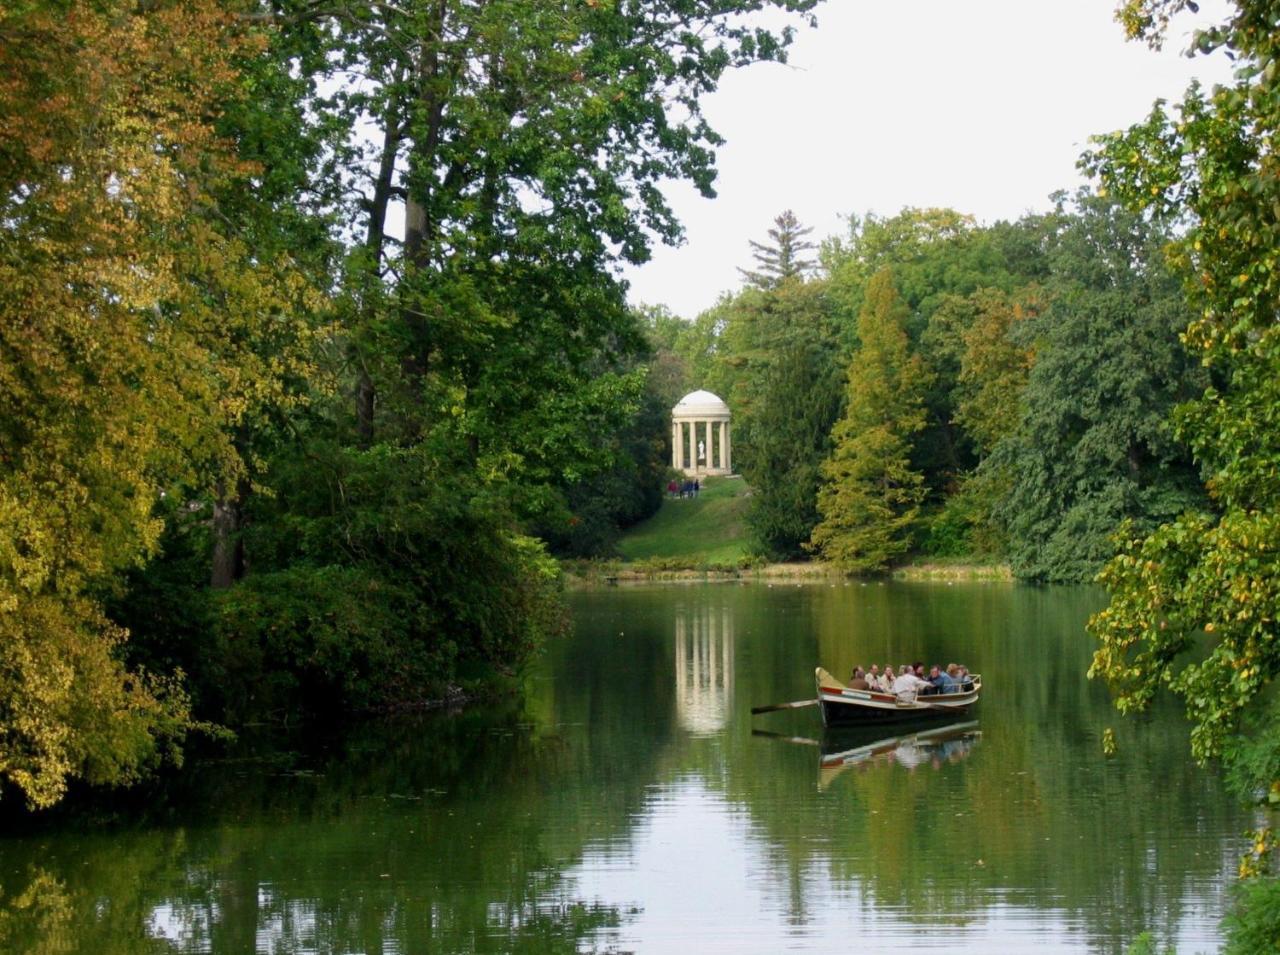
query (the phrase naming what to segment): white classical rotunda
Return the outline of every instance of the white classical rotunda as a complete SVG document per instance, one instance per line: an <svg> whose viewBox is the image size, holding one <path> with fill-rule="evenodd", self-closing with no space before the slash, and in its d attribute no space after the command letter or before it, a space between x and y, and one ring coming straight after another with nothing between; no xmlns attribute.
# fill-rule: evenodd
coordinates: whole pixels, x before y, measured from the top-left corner
<svg viewBox="0 0 1280 955"><path fill-rule="evenodd" d="M730 424L730 409L719 397L705 390L698 390L684 396L672 409L672 467L691 477L714 475L732 474Z"/></svg>

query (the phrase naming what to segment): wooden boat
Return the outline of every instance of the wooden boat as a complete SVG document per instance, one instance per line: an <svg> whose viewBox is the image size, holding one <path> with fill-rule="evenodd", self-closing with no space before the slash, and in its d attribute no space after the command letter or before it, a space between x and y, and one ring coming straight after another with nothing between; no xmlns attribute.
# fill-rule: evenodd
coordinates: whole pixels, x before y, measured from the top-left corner
<svg viewBox="0 0 1280 955"><path fill-rule="evenodd" d="M967 713L978 700L982 686L981 675L969 674L971 688L960 692L927 695L914 695L907 699L901 699L893 694L876 691L851 689L836 679L820 666L815 671L818 697L824 724L830 726L938 717L957 718Z"/></svg>

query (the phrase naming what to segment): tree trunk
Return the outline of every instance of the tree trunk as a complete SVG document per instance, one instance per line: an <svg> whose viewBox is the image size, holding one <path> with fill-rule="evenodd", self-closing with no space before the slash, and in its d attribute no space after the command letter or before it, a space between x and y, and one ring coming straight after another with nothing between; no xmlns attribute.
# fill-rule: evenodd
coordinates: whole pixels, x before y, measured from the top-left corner
<svg viewBox="0 0 1280 955"><path fill-rule="evenodd" d="M436 164L442 137L445 105L449 97L449 78L440 52L447 14L447 0L438 0L431 10L432 21L427 24L426 33L428 37L419 60L416 79L418 94L413 113L425 118L425 124L413 132L409 171L419 193L406 196L404 254L408 270L429 270L439 223L433 220L433 211L430 207L437 176ZM432 331L427 317L411 301L404 311L405 323L410 333L411 345L402 359L402 368L412 379L426 376L433 346Z"/></svg>
<svg viewBox="0 0 1280 955"><path fill-rule="evenodd" d="M243 527L243 507L248 491L247 481L241 480L236 483L235 494L228 496L224 483L220 481L216 486L212 520L213 540L212 566L210 584L215 589L226 589L244 577L246 568L242 531Z"/></svg>
<svg viewBox="0 0 1280 955"><path fill-rule="evenodd" d="M393 187L397 156L404 132L398 112L393 103L388 106L384 120L384 137L378 172L369 206L369 219L367 224L365 246L369 253L369 268L373 271L367 278L370 286L382 281L382 266L387 212ZM358 366L358 379L355 398L358 447L366 450L373 442L376 393L374 382L360 356L358 347L352 347L353 359ZM370 318L371 306L365 305L366 324Z"/></svg>
<svg viewBox="0 0 1280 955"><path fill-rule="evenodd" d="M362 367L359 372L359 378L356 391L357 446L362 450L366 450L372 445L374 432L374 417L376 394L375 386L367 371Z"/></svg>

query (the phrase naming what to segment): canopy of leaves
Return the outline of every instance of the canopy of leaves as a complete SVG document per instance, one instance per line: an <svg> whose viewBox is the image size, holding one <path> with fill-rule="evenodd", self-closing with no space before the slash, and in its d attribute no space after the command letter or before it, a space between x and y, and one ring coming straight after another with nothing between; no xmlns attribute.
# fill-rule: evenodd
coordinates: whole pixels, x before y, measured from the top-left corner
<svg viewBox="0 0 1280 955"><path fill-rule="evenodd" d="M246 699L283 714L317 700L355 709L383 705L475 672L516 669L559 621L555 570L520 525L555 512L592 475L652 467L662 449L646 434L612 441L642 403L646 346L612 266L680 232L658 184L684 178L711 195L717 139L699 106L728 68L784 56L793 28L759 28L740 15L775 9L806 23L817 0L543 4L438 0L373 5L137 3L10 4L0 15L0 533L0 778L41 806L58 799L69 778L127 783L193 723L181 680L148 676L141 668L191 666L197 701L222 715L247 716ZM404 241L387 226L395 204L405 205Z"/></svg>
<svg viewBox="0 0 1280 955"><path fill-rule="evenodd" d="M175 684L125 670L116 651L125 633L105 619L93 595L152 552L162 527L152 511L163 491L196 486L214 474L245 468L228 434L264 405L284 403L286 364L278 355L300 332L289 314L306 290L286 265L254 254L214 210L214 195L255 171L210 122L238 97L236 61L261 47L253 33L235 28L230 8L212 3L94 3L11 6L0 15L0 364L0 649L0 778L19 787L34 806L59 799L70 776L107 784L128 782L188 725L186 698ZM276 362L263 362L246 337L275 342Z"/></svg>
<svg viewBox="0 0 1280 955"><path fill-rule="evenodd" d="M932 377L925 397L926 425L912 443L912 464L923 473L935 500L952 493L958 481L977 463L977 454L964 430L957 427L958 381L963 334L974 314L965 300L982 288L996 289L1008 293L1043 280L1048 270L1044 255L1044 224L1039 216L1027 216L1017 222L979 227L972 218L950 209L907 209L892 217L850 217L848 236L823 243L822 260L830 275L831 300L844 317L843 326L850 349L856 342L856 322L869 281L881 268L892 267L899 292L909 311L904 325Z"/></svg>
<svg viewBox="0 0 1280 955"><path fill-rule="evenodd" d="M1205 474L1211 506L1164 524L1144 537L1131 527L1101 577L1112 599L1090 624L1100 643L1090 674L1109 680L1122 712L1143 708L1162 683L1184 697L1193 723L1192 748L1201 759L1222 754L1241 768L1245 791L1280 798L1275 753L1280 751L1275 712L1266 708L1280 665L1275 621L1280 618L1280 525L1280 331L1275 319L1280 302L1280 220L1280 168L1273 144L1280 129L1280 97L1276 66L1280 51L1273 3L1241 0L1223 22L1196 35L1192 46L1202 53L1228 49L1238 63L1235 81L1206 93L1194 85L1177 105L1158 104L1145 122L1101 140L1086 161L1116 196L1147 213L1187 224L1170 249L1195 315L1183 338L1209 371L1212 386L1177 413L1177 431L1190 443ZM1158 44L1171 17L1188 4L1169 0L1133 0L1120 9L1129 32ZM1266 872L1274 841L1267 830L1257 835L1255 852L1241 866L1245 875ZM1245 907L1259 906L1268 939L1275 939L1274 891L1249 895ZM1258 721L1247 733L1245 718Z"/></svg>
<svg viewBox="0 0 1280 955"><path fill-rule="evenodd" d="M1020 324L1016 334L1023 348L1034 347L1036 358L1020 400L1023 408L1018 428L1001 439L984 466L1006 474L1010 487L998 514L1008 530L1013 568L1020 577L1056 581L1079 581L1091 578L1112 551L1111 534L1126 517L1147 528L1179 514L1198 500L1185 448L1174 439L1168 417L1175 403L1193 394L1196 377L1177 337L1188 318L1176 280L1162 264L1167 233L1105 201L1081 196L1074 215L1063 217L1051 248L1050 304L1045 312Z"/></svg>

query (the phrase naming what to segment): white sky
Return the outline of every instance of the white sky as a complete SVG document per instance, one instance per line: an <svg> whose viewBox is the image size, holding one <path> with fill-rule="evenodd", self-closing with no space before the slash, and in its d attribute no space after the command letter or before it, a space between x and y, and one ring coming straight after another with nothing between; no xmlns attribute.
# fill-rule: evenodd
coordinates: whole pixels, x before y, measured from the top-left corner
<svg viewBox="0 0 1280 955"><path fill-rule="evenodd" d="M686 243L679 248L657 247L649 264L626 270L632 303L664 304L689 319L740 285L736 267L752 265L748 239L763 239L776 214L790 207L816 240L846 231L842 216L870 211L890 216L905 206L949 206L987 223L1047 208L1050 192L1082 183L1074 163L1092 135L1124 127L1145 118L1156 98L1178 99L1191 76L1208 84L1229 78L1229 64L1223 57L1187 59L1183 54L1194 20L1186 16L1176 22L1165 50L1156 54L1141 43L1126 42L1113 14L1117 0L829 0L818 9L819 27L799 33L786 66L765 63L731 73L705 107L710 122L728 141L719 151L718 198L707 201L682 183L669 186L666 193L687 230ZM1203 1L1200 22L1217 21L1221 3Z"/></svg>

